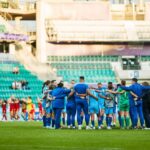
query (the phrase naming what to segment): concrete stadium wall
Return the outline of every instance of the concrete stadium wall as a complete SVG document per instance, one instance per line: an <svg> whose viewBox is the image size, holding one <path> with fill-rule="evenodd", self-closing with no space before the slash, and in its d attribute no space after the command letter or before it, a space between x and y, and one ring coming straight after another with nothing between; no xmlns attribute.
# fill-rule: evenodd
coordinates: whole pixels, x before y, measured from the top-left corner
<svg viewBox="0 0 150 150"><path fill-rule="evenodd" d="M36 54L39 61L44 63L45 62L46 62L47 51L49 50L49 46L47 48L47 42L48 38L46 34L45 27L45 20L46 18L53 19L57 19L61 20L65 19L72 20L108 20L110 19L109 8L109 3L105 2L70 2L65 3L65 2L60 3L46 2L42 1L38 1L37 4L37 10L36 14L37 22L37 52ZM51 54L50 52L50 55L53 55L53 50Z"/></svg>
<svg viewBox="0 0 150 150"><path fill-rule="evenodd" d="M85 55L113 55L124 56L122 55L131 56L150 55L150 43L149 45L135 44L118 44L120 43L112 44L101 44L97 45L91 44L55 44L47 43L46 46L46 54L47 56L52 55L57 56L65 56L65 55L69 56L74 55L74 56Z"/></svg>
<svg viewBox="0 0 150 150"><path fill-rule="evenodd" d="M60 3L54 3L50 2L52 3L44 3L44 7L45 15L43 16L44 18L64 20L64 19L71 20L109 20L110 18L110 14L109 3L105 2L78 2L64 3L66 2Z"/></svg>
<svg viewBox="0 0 150 150"><path fill-rule="evenodd" d="M146 5L145 16L145 20L146 20L150 21L150 2L147 2Z"/></svg>
<svg viewBox="0 0 150 150"><path fill-rule="evenodd" d="M48 55L104 55L150 55L150 50L149 52L150 46L137 45L126 46L126 45L122 44L114 45L116 44L108 45L89 45L81 44L71 45L51 44L46 41L48 41L48 37L46 33L45 26L45 19L68 20L111 20L111 16L109 8L109 3L105 2L65 2L60 2L58 3L54 2L38 1L37 4L37 10L36 14L37 22L37 50L36 55L39 61L45 63ZM147 13L145 20L150 20L150 3L146 3L146 15Z"/></svg>

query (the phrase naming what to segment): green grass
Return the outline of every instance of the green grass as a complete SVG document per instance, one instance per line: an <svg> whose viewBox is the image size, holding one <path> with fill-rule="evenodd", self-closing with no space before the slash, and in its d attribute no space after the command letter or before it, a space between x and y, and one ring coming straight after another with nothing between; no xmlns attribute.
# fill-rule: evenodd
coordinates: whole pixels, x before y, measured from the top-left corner
<svg viewBox="0 0 150 150"><path fill-rule="evenodd" d="M0 150L150 150L150 131L148 130L121 130L117 129L111 130L94 130L90 131L82 130L81 131L77 130L69 130L65 129L59 130L53 130L45 129L41 127L41 123L37 122L0 122Z"/></svg>

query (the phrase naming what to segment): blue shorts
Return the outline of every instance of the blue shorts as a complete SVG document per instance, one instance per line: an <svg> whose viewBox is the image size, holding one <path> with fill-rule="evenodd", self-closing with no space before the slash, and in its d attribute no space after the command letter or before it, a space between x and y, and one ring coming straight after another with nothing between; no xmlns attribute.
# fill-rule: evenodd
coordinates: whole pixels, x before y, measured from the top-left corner
<svg viewBox="0 0 150 150"><path fill-rule="evenodd" d="M104 104L100 103L99 104L99 109L100 111L105 109L105 108Z"/></svg>
<svg viewBox="0 0 150 150"><path fill-rule="evenodd" d="M113 107L106 107L105 109L105 113L106 115L111 114L113 114Z"/></svg>
<svg viewBox="0 0 150 150"><path fill-rule="evenodd" d="M76 104L74 103L68 102L66 106L67 114L68 116L68 114L75 115L76 113Z"/></svg>
<svg viewBox="0 0 150 150"><path fill-rule="evenodd" d="M93 105L89 106L89 113L91 114L95 114L93 113L98 114L99 112L99 106L97 105Z"/></svg>
<svg viewBox="0 0 150 150"><path fill-rule="evenodd" d="M48 114L52 113L52 108L51 107L47 107L46 110L46 114Z"/></svg>
<svg viewBox="0 0 150 150"><path fill-rule="evenodd" d="M64 109L63 108L62 113L66 113L66 109Z"/></svg>
<svg viewBox="0 0 150 150"><path fill-rule="evenodd" d="M116 104L113 108L113 114L116 114L117 106L116 108Z"/></svg>
<svg viewBox="0 0 150 150"><path fill-rule="evenodd" d="M76 109L76 103L74 102L68 102L66 106L66 110L71 109L77 110Z"/></svg>
<svg viewBox="0 0 150 150"><path fill-rule="evenodd" d="M80 116L83 111L85 116L86 115L89 113L89 109L87 100L80 100L76 99L76 103L77 115L79 115L78 112L79 114L80 112Z"/></svg>
<svg viewBox="0 0 150 150"><path fill-rule="evenodd" d="M104 110L105 108L104 103L104 99L99 99L98 102L99 106L99 110Z"/></svg>
<svg viewBox="0 0 150 150"><path fill-rule="evenodd" d="M45 109L46 113L47 114L53 113L52 112L52 104L49 100L46 104L46 111Z"/></svg>

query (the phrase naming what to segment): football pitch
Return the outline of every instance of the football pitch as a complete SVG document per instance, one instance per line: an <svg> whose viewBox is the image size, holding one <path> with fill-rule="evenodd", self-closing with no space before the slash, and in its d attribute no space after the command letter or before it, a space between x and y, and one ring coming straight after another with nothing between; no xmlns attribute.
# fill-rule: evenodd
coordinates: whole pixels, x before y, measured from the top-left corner
<svg viewBox="0 0 150 150"><path fill-rule="evenodd" d="M71 130L65 129L55 130L45 129L41 127L43 125L39 122L0 122L0 150L150 150L150 130L122 130L118 129L108 130Z"/></svg>

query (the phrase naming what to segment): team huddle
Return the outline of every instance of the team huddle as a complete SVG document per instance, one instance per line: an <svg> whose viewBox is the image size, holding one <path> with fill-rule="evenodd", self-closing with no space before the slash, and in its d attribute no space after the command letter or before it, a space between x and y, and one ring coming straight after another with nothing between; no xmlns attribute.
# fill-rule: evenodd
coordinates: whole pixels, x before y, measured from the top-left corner
<svg viewBox="0 0 150 150"><path fill-rule="evenodd" d="M136 129L138 126L138 115L140 120L140 127L144 129L144 120L142 106L142 96L144 91L150 89L150 86L145 86L138 83L136 78L132 78L132 86L127 87L125 81L121 81L121 84L115 85L111 82L108 83L107 87L102 85L101 83L98 83L96 88L94 85L88 85L84 82L84 78L82 75L80 78L80 82L76 83L72 80L69 88L64 87L63 81L57 84L55 81L46 81L44 84L42 89L43 93L43 98L41 99L42 103L43 111L43 126L51 129L55 128L56 129L63 128L63 126L67 124L67 127L75 129L76 125L75 117L77 117L78 130L82 130L83 120L85 117L86 129L96 129L96 123L98 123L98 129L102 129L104 126L104 119L106 122L107 129L112 129L112 126L115 126L116 122L116 109L118 113L118 118L119 124L121 129L129 129L130 125L131 124L133 129ZM67 113L67 118L65 117ZM67 119L67 123L65 122ZM131 123L130 122L131 119Z"/></svg>
<svg viewBox="0 0 150 150"><path fill-rule="evenodd" d="M24 99L19 100L18 98L12 97L6 101L0 100L0 104L2 108L2 121L3 119L7 120L7 108L9 108L10 120L21 120L22 117L24 121L33 120L43 120L43 126L50 129L57 129L65 127L74 129L76 128L81 129L84 124L83 119L85 119L86 129L96 129L98 123L98 129L103 129L106 122L107 129L112 129L113 126L116 126L116 115L118 118L119 125L121 129L128 129L131 127L135 129L138 127L138 118L140 121L140 127L144 129L145 125L150 128L150 122L149 113L143 115L143 111L148 112L150 104L149 99L149 95L146 95L147 91L150 91L150 87L149 84L139 84L136 78L132 78L132 85L127 87L126 85L126 81L122 80L120 84L114 85L111 81L106 85L99 83L96 85L89 85L84 82L84 77L81 75L79 84L72 80L65 88L63 82L57 83L55 80L51 81L47 80L43 85L42 90L42 97L37 99L37 107L32 101L31 97ZM143 100L146 99L147 103ZM77 124L75 123L77 119ZM143 110L143 106L145 107Z"/></svg>

